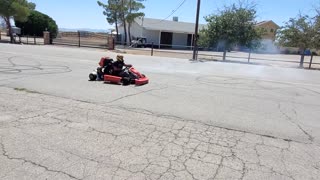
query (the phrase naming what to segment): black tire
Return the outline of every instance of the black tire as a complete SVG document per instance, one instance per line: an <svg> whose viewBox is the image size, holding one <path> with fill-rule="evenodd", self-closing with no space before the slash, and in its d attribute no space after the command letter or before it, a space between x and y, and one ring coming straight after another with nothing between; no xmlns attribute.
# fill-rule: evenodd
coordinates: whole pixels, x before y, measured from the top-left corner
<svg viewBox="0 0 320 180"><path fill-rule="evenodd" d="M89 75L89 80L91 81L95 81L97 77L95 74L91 73Z"/></svg>
<svg viewBox="0 0 320 180"><path fill-rule="evenodd" d="M131 83L130 78L124 77L122 80L122 84L125 86L130 85L130 81Z"/></svg>

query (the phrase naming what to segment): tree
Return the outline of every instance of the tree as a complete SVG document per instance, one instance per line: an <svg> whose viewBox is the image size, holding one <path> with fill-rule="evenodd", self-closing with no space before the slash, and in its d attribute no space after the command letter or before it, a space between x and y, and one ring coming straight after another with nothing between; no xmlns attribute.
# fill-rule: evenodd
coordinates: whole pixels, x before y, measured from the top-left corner
<svg viewBox="0 0 320 180"><path fill-rule="evenodd" d="M208 35L207 34L207 30L203 29L202 30L201 29L199 33L198 36L199 34L198 45L200 47L208 47L212 46L210 44L210 40Z"/></svg>
<svg viewBox="0 0 320 180"><path fill-rule="evenodd" d="M139 12L139 10L144 8L144 6L141 2L145 0L108 0L107 4L101 3L103 2L98 1L98 5L104 8L103 15L107 16L107 20L110 25L115 24L116 28L117 36L118 34L118 23L122 23L124 29L124 33L125 43L127 43L127 38L129 33L129 39L131 42L131 35L130 28L131 30L131 25L135 18L142 16L144 16L144 13Z"/></svg>
<svg viewBox="0 0 320 180"><path fill-rule="evenodd" d="M29 35L43 36L43 31L47 30L48 31L50 32L51 37L55 38L58 32L58 27L55 21L50 17L49 16L38 11L32 10L34 11L31 11L27 21L21 21L17 19L15 19L15 22L16 26L22 29L24 34Z"/></svg>
<svg viewBox="0 0 320 180"><path fill-rule="evenodd" d="M124 45L126 45L127 41L127 30L126 15L128 11L128 7L127 6L126 7L127 3L126 4L127 0L120 0L121 2L121 6L119 10L120 10L120 19L123 25L124 31L124 37L125 35L124 39L125 37L124 41Z"/></svg>
<svg viewBox="0 0 320 180"><path fill-rule="evenodd" d="M305 52L306 49L310 48L319 48L320 34L320 21L319 16L314 17L310 17L306 15L301 15L301 14L296 18L292 18L287 22L285 24L277 33L277 39L278 43L282 46L289 47L298 47L301 55L300 63L300 67L303 67Z"/></svg>
<svg viewBox="0 0 320 180"><path fill-rule="evenodd" d="M317 50L320 49L320 16L319 14L316 18L315 29L314 44L314 46Z"/></svg>
<svg viewBox="0 0 320 180"><path fill-rule="evenodd" d="M115 24L116 28L117 36L118 34L118 24L121 23L123 24L124 28L125 44L127 41L127 36L126 19L126 15L128 11L127 0L108 0L108 2L109 3L105 4L100 1L97 1L98 5L104 8L103 14L108 17L106 18L109 24Z"/></svg>
<svg viewBox="0 0 320 180"><path fill-rule="evenodd" d="M126 20L128 24L128 28L129 42L131 42L132 41L131 36L131 26L134 21L136 18L144 16L145 14L141 12L139 12L140 9L144 9L145 7L141 2L145 0L129 0L128 8L129 10L128 14L126 18Z"/></svg>
<svg viewBox="0 0 320 180"><path fill-rule="evenodd" d="M315 9L315 10L317 14L315 17L315 33L316 31L315 38L315 45L313 45L317 48L315 49L319 49L320 47L320 6L317 6ZM320 0L319 3L320 5Z"/></svg>
<svg viewBox="0 0 320 180"><path fill-rule="evenodd" d="M26 0L0 0L0 14L6 23L7 27L9 29L10 39L12 44L14 41L11 25L10 19L13 17L21 21L26 21L31 9L33 9L35 8L35 4L34 3L30 3Z"/></svg>
<svg viewBox="0 0 320 180"><path fill-rule="evenodd" d="M118 25L120 18L120 8L121 10L120 4L120 0L108 0L108 2L109 3L105 4L99 1L97 2L100 7L104 8L103 14L108 17L106 17L107 22L111 25L115 24L116 31L117 37L119 33L118 29Z"/></svg>
<svg viewBox="0 0 320 180"><path fill-rule="evenodd" d="M235 46L244 46L250 48L250 49L258 47L260 44L261 35L262 35L261 31L255 28L256 20L255 22L256 14L255 6L249 6L245 4L240 2L238 5L234 4L229 7L225 7L224 10L220 11L216 14L214 14L204 17L207 22L207 27L200 32L200 44L209 47L213 47L222 48L224 52L223 55L223 60L227 59L226 58L226 52Z"/></svg>

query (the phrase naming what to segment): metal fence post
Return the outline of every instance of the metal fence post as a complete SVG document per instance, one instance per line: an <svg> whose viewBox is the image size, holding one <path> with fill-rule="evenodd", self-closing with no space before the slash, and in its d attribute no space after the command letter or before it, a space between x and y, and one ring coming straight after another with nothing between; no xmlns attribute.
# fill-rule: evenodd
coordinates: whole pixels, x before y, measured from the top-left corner
<svg viewBox="0 0 320 180"><path fill-rule="evenodd" d="M248 63L250 63L251 55L251 49L249 50Z"/></svg>
<svg viewBox="0 0 320 180"><path fill-rule="evenodd" d="M81 47L80 35L80 31L78 31L78 47Z"/></svg>
<svg viewBox="0 0 320 180"><path fill-rule="evenodd" d="M34 33L34 43L36 46L36 38Z"/></svg>
<svg viewBox="0 0 320 180"><path fill-rule="evenodd" d="M305 67L303 66L305 57L304 50L303 53L302 52L299 64L299 67L301 68Z"/></svg>
<svg viewBox="0 0 320 180"><path fill-rule="evenodd" d="M154 42L152 42L151 49L151 56L153 56L154 46Z"/></svg>
<svg viewBox="0 0 320 180"><path fill-rule="evenodd" d="M313 56L315 55L311 54L311 57L309 65L309 69L311 69L313 58Z"/></svg>
<svg viewBox="0 0 320 180"><path fill-rule="evenodd" d="M27 36L27 45L28 43L28 34Z"/></svg>

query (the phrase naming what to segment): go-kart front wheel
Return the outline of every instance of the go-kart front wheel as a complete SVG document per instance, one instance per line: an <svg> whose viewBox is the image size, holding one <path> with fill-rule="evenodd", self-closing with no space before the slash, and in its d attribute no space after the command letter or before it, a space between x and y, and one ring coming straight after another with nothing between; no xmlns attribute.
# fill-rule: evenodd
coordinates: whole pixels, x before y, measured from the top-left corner
<svg viewBox="0 0 320 180"><path fill-rule="evenodd" d="M131 82L130 78L126 77L125 76L122 80L122 85L127 86L128 84L129 86Z"/></svg>

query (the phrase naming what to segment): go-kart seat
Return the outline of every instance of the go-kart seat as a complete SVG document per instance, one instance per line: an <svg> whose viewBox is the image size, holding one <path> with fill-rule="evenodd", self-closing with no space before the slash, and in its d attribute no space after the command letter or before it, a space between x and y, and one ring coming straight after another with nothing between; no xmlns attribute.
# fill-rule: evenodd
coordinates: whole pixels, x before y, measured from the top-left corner
<svg viewBox="0 0 320 180"><path fill-rule="evenodd" d="M102 57L99 63L100 67L104 67L110 65L113 61L113 59L108 57Z"/></svg>

